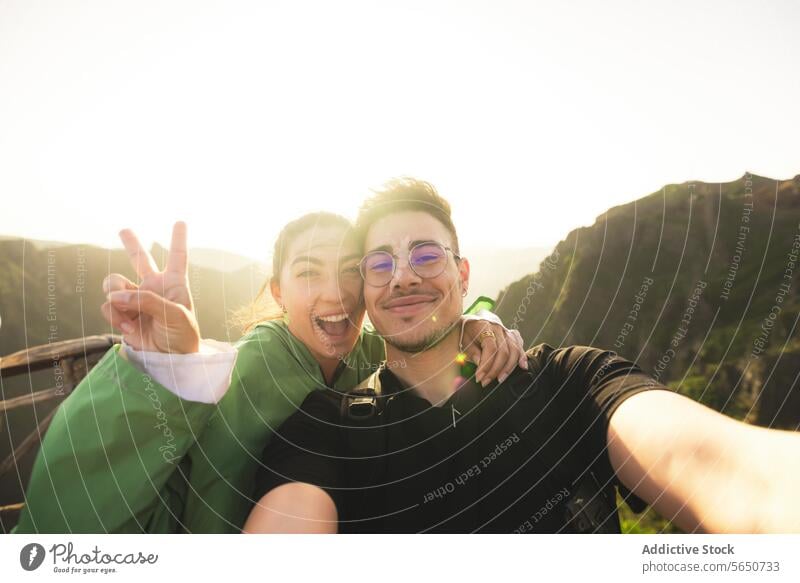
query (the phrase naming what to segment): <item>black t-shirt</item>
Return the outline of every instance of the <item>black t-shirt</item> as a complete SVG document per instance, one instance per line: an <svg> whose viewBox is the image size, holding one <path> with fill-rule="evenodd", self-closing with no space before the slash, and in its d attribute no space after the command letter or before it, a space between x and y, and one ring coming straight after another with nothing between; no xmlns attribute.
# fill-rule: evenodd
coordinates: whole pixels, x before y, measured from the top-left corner
<svg viewBox="0 0 800 583"><path fill-rule="evenodd" d="M634 364L611 351L585 346L554 347L541 343L527 352L531 370L516 369L503 383L494 383L484 388L470 380L438 408L405 387L391 371L384 369L380 374L383 395L387 395L378 427L352 427L344 423L340 412L341 394L331 390L313 391L299 410L285 421L264 450L255 491L256 501L268 491L287 482L307 482L327 490L337 505L341 532L578 532L576 511L582 503L607 501L603 530L619 528L613 489L618 483L609 460L606 441L608 419L626 398L648 389L666 389Z"/></svg>

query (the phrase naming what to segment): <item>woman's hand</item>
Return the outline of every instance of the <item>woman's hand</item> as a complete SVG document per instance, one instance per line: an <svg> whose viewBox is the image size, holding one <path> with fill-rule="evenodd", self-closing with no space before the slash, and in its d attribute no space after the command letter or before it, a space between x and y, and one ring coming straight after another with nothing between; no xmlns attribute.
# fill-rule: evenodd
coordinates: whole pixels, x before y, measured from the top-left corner
<svg viewBox="0 0 800 583"><path fill-rule="evenodd" d="M489 320L463 316L463 349L468 359L478 365L474 379L485 387L496 378L500 382L504 381L517 365L528 370L528 363L524 348L524 342L518 330L509 330L500 323Z"/></svg>
<svg viewBox="0 0 800 583"><path fill-rule="evenodd" d="M103 280L103 288L109 300L100 307L104 317L113 327L122 330L124 340L136 350L155 351L165 353L198 353L201 339L189 286L188 275L187 228L185 222L175 222L166 269L159 272L151 255L144 249L133 231L124 228L119 234L140 281L137 285L120 274L112 273Z"/></svg>

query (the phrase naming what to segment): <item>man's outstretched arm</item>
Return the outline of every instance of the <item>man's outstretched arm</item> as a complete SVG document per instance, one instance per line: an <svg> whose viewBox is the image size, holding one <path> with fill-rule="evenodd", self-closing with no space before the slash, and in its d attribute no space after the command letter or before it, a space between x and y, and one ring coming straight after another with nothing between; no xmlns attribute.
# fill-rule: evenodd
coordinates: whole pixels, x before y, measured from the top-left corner
<svg viewBox="0 0 800 583"><path fill-rule="evenodd" d="M632 396L623 402L611 417L607 436L611 463L618 477L629 489L686 532L800 533L800 505L796 502L800 489L800 433L751 426L728 417L678 394L667 391L647 391Z"/></svg>

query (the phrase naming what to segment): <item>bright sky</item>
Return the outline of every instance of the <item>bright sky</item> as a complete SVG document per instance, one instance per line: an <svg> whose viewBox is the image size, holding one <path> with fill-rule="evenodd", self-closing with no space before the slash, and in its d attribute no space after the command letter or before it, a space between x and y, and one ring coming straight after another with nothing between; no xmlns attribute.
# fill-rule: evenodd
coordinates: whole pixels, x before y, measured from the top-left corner
<svg viewBox="0 0 800 583"><path fill-rule="evenodd" d="M118 246L117 232L125 226L167 245L174 219L188 220L191 246L220 248L264 260L281 225L306 211L323 208L352 216L368 188L399 174L430 179L452 203L464 251L481 246L551 245L607 209L683 180L730 181L749 171L782 179L800 173L800 77L798 73L800 8L797 2L562 2L498 1L308 2L3 0L0 13L0 234Z"/></svg>

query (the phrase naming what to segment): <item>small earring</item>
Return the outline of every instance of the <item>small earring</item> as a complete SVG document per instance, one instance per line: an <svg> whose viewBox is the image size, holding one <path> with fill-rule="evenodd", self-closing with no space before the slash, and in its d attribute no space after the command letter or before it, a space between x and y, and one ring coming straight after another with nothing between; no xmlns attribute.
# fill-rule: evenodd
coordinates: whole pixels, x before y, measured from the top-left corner
<svg viewBox="0 0 800 583"><path fill-rule="evenodd" d="M283 313L285 314L287 311L285 305L281 304L280 303L280 307Z"/></svg>
<svg viewBox="0 0 800 583"><path fill-rule="evenodd" d="M465 290L462 290L462 297L466 297L467 293L468 293L467 289L463 289Z"/></svg>

